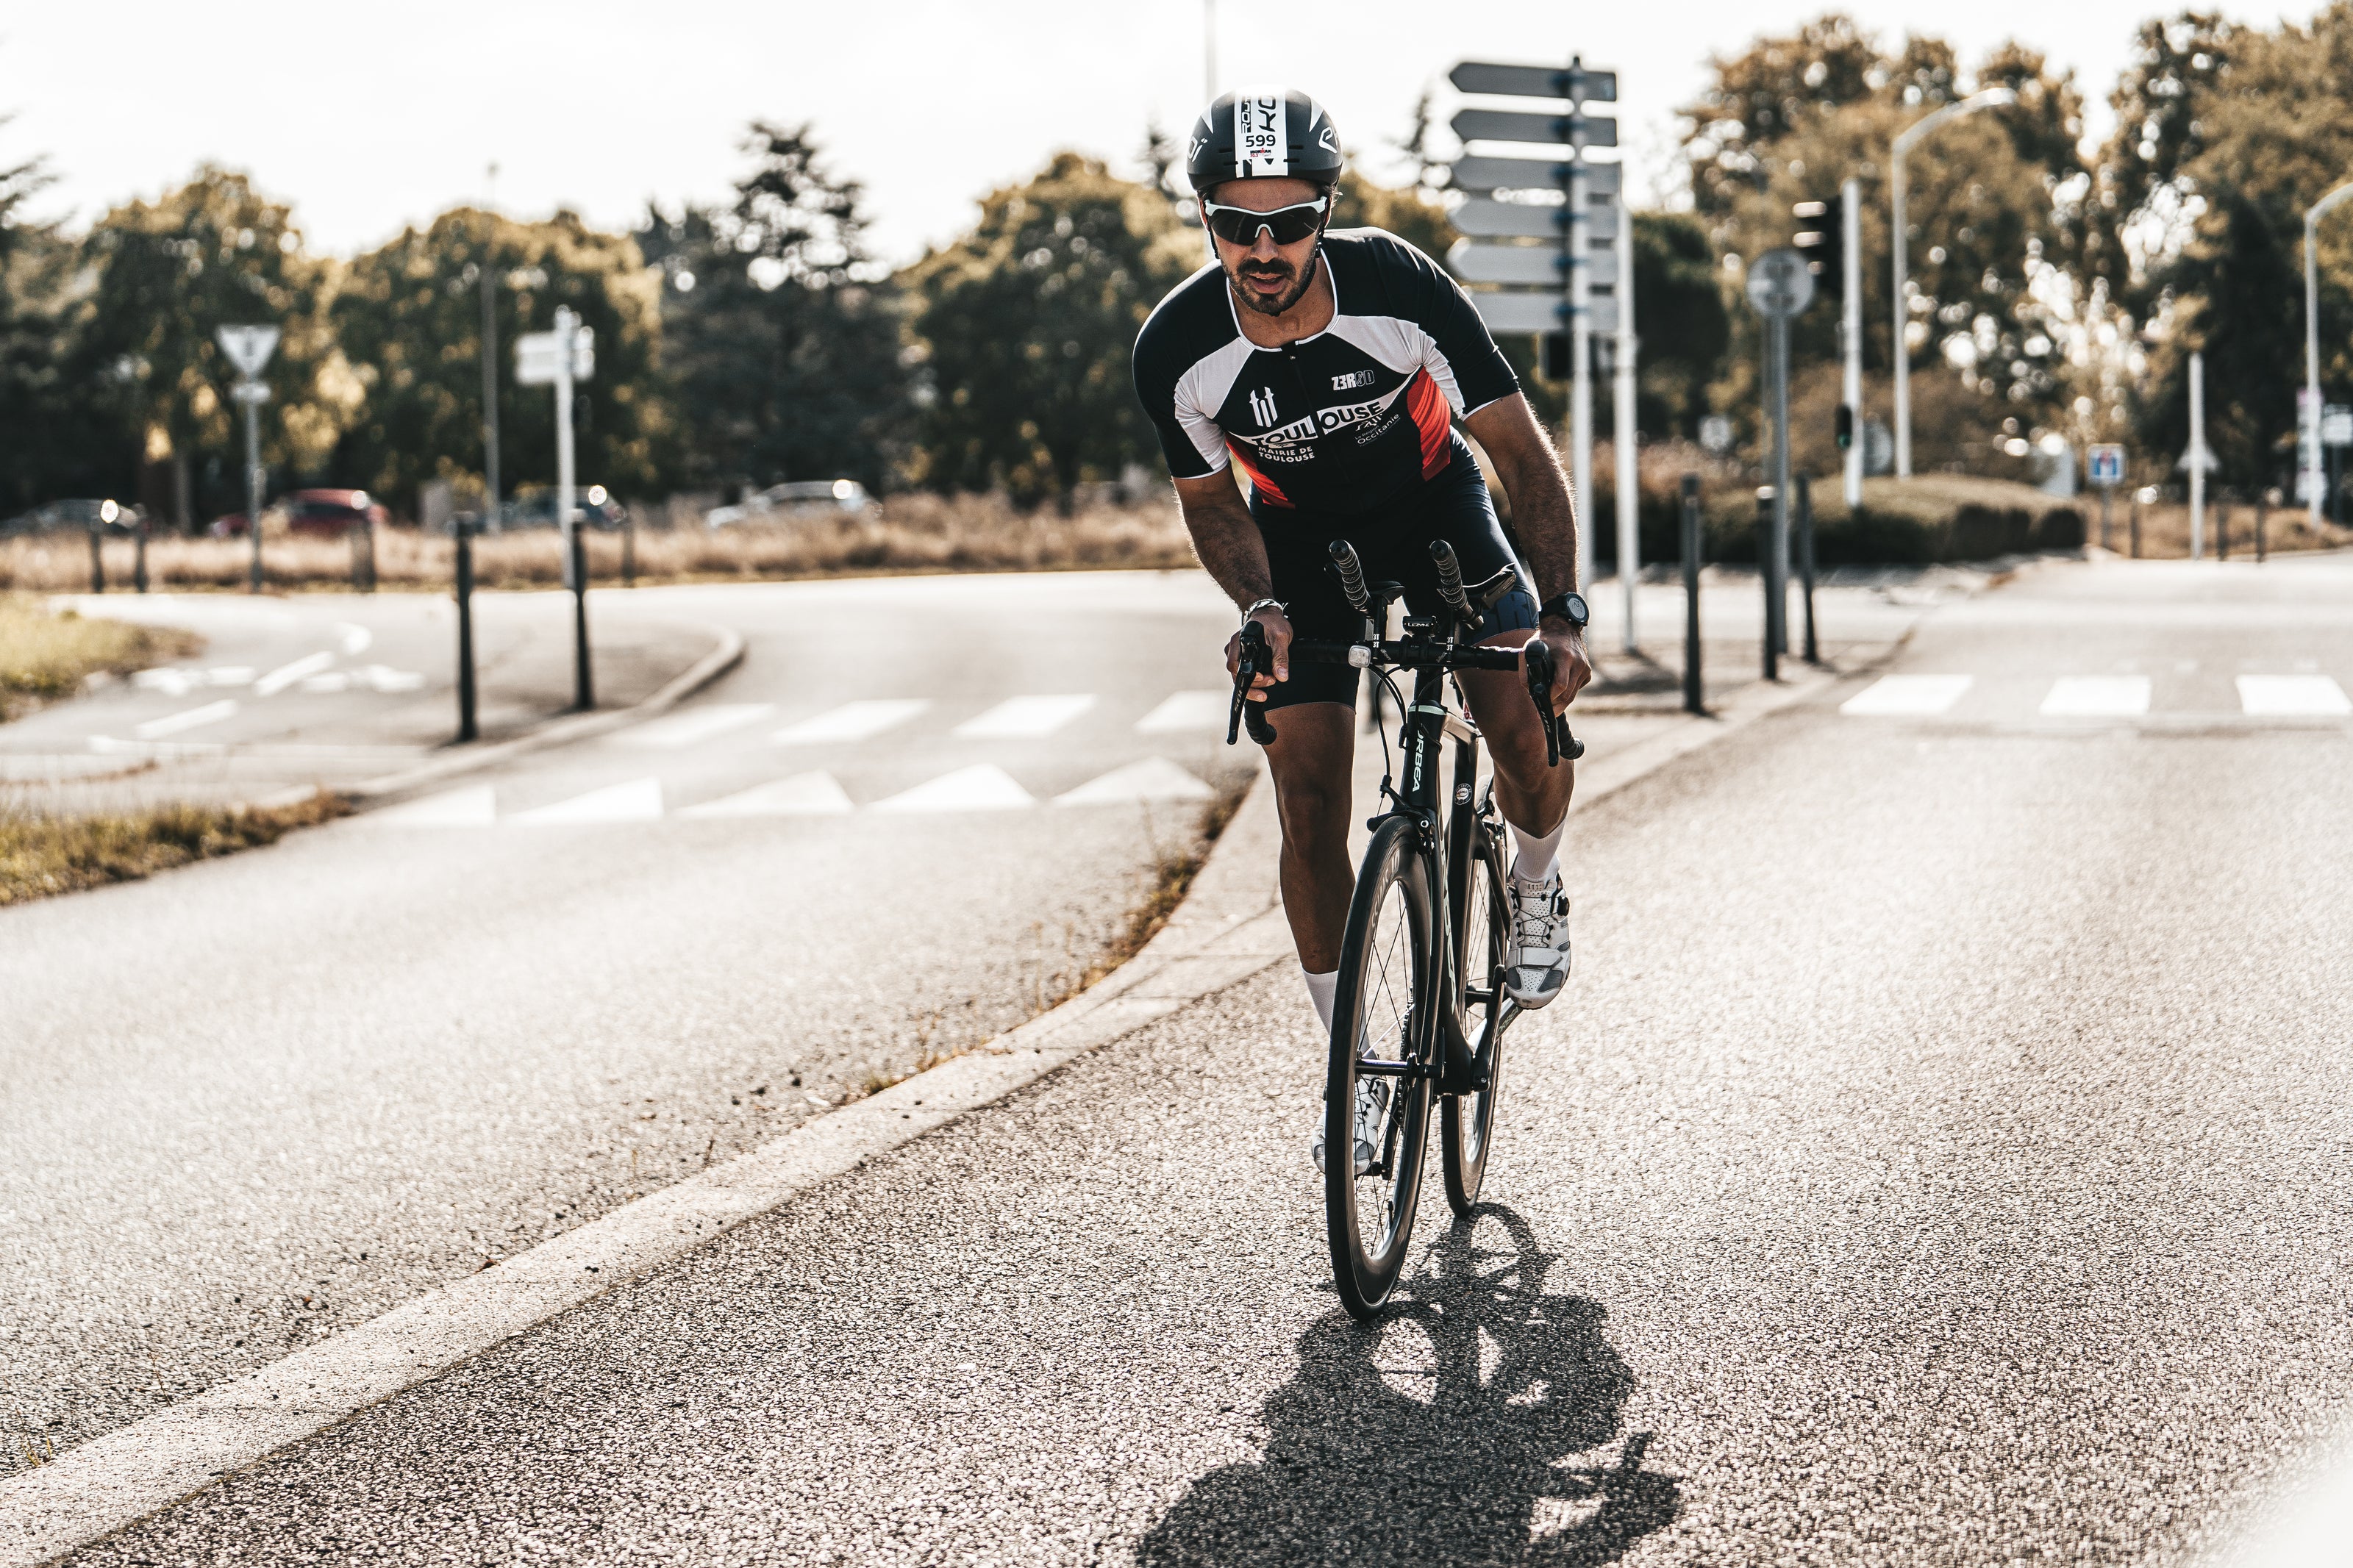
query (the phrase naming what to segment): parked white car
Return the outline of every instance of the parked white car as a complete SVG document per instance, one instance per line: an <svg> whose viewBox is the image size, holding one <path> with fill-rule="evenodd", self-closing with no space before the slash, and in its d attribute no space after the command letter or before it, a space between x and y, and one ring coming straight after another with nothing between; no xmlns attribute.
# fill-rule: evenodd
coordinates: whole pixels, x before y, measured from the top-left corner
<svg viewBox="0 0 2353 1568"><path fill-rule="evenodd" d="M750 494L739 504L716 508L704 514L705 526L713 530L750 521L778 521L822 516L859 516L873 509L875 504L870 493L856 480L841 479L828 481L793 481L777 484Z"/></svg>

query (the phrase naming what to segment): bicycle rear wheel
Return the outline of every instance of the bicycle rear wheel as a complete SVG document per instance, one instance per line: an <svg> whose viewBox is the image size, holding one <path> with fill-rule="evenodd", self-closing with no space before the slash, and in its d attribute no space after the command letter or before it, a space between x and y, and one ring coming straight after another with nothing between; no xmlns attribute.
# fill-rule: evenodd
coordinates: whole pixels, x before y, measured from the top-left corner
<svg viewBox="0 0 2353 1568"><path fill-rule="evenodd" d="M1441 1163L1449 1203L1456 1214L1467 1215L1478 1200L1492 1144L1503 1074L1503 1022L1507 1004L1501 986L1511 928L1499 837L1483 822L1474 829L1473 853L1462 871L1470 879L1460 952L1461 984L1466 993L1482 993L1486 1000L1466 1000L1462 1012L1465 1031L1485 1073L1486 1088L1476 1094L1444 1097L1440 1107Z"/></svg>
<svg viewBox="0 0 2353 1568"><path fill-rule="evenodd" d="M1342 949L1325 1102L1325 1205L1330 1248L1338 1294L1349 1312L1361 1320L1376 1316L1391 1294L1407 1254L1426 1152L1430 1089L1428 1078L1359 1075L1359 1058L1421 1064L1431 1059L1430 954L1436 934L1433 889L1415 824L1394 818L1377 827L1356 888ZM1354 1171L1355 1111L1359 1077L1386 1087L1388 1101L1371 1169L1360 1175Z"/></svg>

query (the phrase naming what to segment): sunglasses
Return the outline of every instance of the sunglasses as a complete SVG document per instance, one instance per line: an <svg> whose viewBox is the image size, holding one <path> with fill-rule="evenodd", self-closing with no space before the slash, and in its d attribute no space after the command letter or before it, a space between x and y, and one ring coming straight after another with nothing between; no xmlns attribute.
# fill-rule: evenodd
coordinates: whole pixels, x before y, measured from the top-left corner
<svg viewBox="0 0 2353 1568"><path fill-rule="evenodd" d="M1290 205L1268 211L1204 203L1208 228L1221 239L1240 247L1253 246L1261 228L1268 232L1277 246L1293 245L1314 234L1329 205L1329 196L1307 203Z"/></svg>

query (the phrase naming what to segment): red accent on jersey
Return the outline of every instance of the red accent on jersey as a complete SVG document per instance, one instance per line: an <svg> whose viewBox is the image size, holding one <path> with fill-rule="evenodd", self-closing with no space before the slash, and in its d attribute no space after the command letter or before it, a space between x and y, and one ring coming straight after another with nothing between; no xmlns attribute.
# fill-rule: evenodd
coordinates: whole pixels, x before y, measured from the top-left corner
<svg viewBox="0 0 2353 1568"><path fill-rule="evenodd" d="M1271 504L1293 509L1295 504L1248 458L1239 446L1229 444L1229 450L1234 462L1248 479L1254 493Z"/></svg>
<svg viewBox="0 0 2353 1568"><path fill-rule="evenodd" d="M1419 431L1422 479L1429 479L1446 468L1451 456L1451 416L1446 399L1426 370L1419 371L1405 390L1408 411Z"/></svg>

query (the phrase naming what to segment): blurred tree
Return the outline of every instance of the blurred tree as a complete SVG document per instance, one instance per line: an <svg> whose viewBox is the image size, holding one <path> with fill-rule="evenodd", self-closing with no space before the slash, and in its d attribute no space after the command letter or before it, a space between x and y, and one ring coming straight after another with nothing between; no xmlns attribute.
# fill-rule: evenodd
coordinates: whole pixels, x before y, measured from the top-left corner
<svg viewBox="0 0 2353 1568"><path fill-rule="evenodd" d="M500 363L501 475L506 489L554 481L554 397L546 388L517 385L512 375L517 337L551 327L556 307L568 304L595 332L596 374L576 391L579 479L626 494L642 494L661 479L670 424L656 382L659 282L628 237L597 233L568 211L540 223L525 223L473 208L457 208L351 262L332 305L332 323L363 399L334 452L332 466L338 477L381 493L397 511L414 508L419 483L438 478L480 484L483 469L480 277L485 265L493 270Z"/></svg>
<svg viewBox="0 0 2353 1568"><path fill-rule="evenodd" d="M76 315L73 295L78 250L55 225L32 221L24 215L25 203L50 182L44 163L37 158L0 170L0 518L60 497L103 491L119 466L104 463L101 388L70 374L69 346Z"/></svg>
<svg viewBox="0 0 2353 1568"><path fill-rule="evenodd" d="M254 191L246 175L206 164L187 184L153 202L134 201L111 210L94 226L84 250L94 279L69 374L90 385L110 379L120 393L110 407L118 444L111 473L128 480L136 463L169 463L177 476L174 498L194 496L195 515L174 520L193 525L208 509L243 506L241 433L228 390L238 375L216 345L214 330L224 324L277 324L282 339L263 376L273 394L261 422L264 463L296 477L315 473L332 450L359 392L343 368L321 308L332 284L330 266L306 254L288 207ZM191 471L195 456L207 451L225 460L202 471L209 481L195 490Z"/></svg>
<svg viewBox="0 0 2353 1568"><path fill-rule="evenodd" d="M1182 228L1160 192L1113 176L1098 161L1063 152L1030 181L989 194L975 230L908 268L902 278L920 304L914 321L936 394L927 412L922 479L938 489L978 489L1001 487L1027 504L1051 496L1066 506L1082 480L1116 479L1130 463L1153 463L1157 445L1131 390L1130 355L1134 336L1166 291L1200 264L1198 234Z"/></svg>
<svg viewBox="0 0 2353 1568"><path fill-rule="evenodd" d="M754 162L729 206L650 213L637 239L660 279L666 366L680 426L681 476L688 483L764 485L779 480L852 477L879 490L902 482L913 424L913 376L903 351L899 291L865 247L861 185L828 173L809 128L754 123L744 146Z"/></svg>

